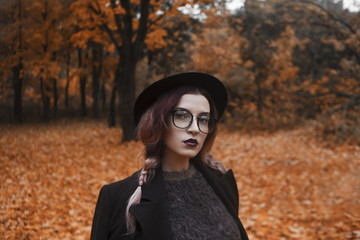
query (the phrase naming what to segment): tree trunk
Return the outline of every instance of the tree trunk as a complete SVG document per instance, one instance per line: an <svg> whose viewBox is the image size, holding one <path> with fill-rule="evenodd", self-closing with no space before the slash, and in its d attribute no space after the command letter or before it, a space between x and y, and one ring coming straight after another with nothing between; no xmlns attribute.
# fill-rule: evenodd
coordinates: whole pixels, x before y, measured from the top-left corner
<svg viewBox="0 0 360 240"><path fill-rule="evenodd" d="M21 72L22 70L22 62L20 59L20 63L18 65L13 68L13 72L14 76L13 75L14 85L13 83L14 91L14 105L13 110L15 122L20 123L24 122L23 121L22 112L22 90L23 80Z"/></svg>
<svg viewBox="0 0 360 240"><path fill-rule="evenodd" d="M137 62L143 49L145 37L146 37L148 17L149 13L149 0L141 0L140 5L140 18L135 40L134 39L134 32L132 22L132 15L130 1L121 1L122 6L126 11L126 13L120 24L120 18L116 17L115 20L119 29L124 33L122 45L118 48L119 52L119 63L117 71L119 72L118 78L116 79L118 86L119 98L120 120L123 133L122 142L129 141L134 139L135 135L134 136L135 125L133 117L133 107L135 99L135 71ZM112 0L112 6L115 6L114 0Z"/></svg>
<svg viewBox="0 0 360 240"><path fill-rule="evenodd" d="M103 57L103 49L101 44L96 43L92 43L92 81L93 109L93 117L98 119L99 115L99 103L100 83L100 78L102 69Z"/></svg>
<svg viewBox="0 0 360 240"><path fill-rule="evenodd" d="M81 116L85 116L87 115L86 106L86 76L81 76L80 81L80 88L81 104Z"/></svg>
<svg viewBox="0 0 360 240"><path fill-rule="evenodd" d="M105 84L104 82L101 84L100 95L102 106L102 111L105 112L106 102L106 95Z"/></svg>
<svg viewBox="0 0 360 240"><path fill-rule="evenodd" d="M257 74L255 81L257 89L257 106L258 118L260 121L261 122L263 120L262 115L262 109L263 103L262 94L261 81L259 76Z"/></svg>
<svg viewBox="0 0 360 240"><path fill-rule="evenodd" d="M69 104L69 97L68 92L69 88L70 76L69 77L70 73L70 67L71 55L70 51L67 52L66 69L66 78L65 95L65 106L66 110L68 110Z"/></svg>
<svg viewBox="0 0 360 240"><path fill-rule="evenodd" d="M117 89L116 82L115 82L113 87L111 95L110 104L108 120L108 126L110 127L114 127L116 125L115 118L115 109L116 97Z"/></svg>
<svg viewBox="0 0 360 240"><path fill-rule="evenodd" d="M22 94L23 78L22 69L23 71L22 56L22 1L20 0L18 2L19 11L18 14L20 24L19 25L18 30L19 50L20 54L19 61L18 65L13 68L13 74L14 85L13 83L14 91L14 103L13 110L14 118L16 122L21 123L23 122L22 109Z"/></svg>
<svg viewBox="0 0 360 240"><path fill-rule="evenodd" d="M83 72L85 71L81 71L80 76L80 98L81 116L85 116L87 115L86 108L86 82L87 78L85 73ZM78 65L79 69L83 70L82 57L82 50L79 48L77 48L78 52ZM85 69L85 66L84 67Z"/></svg>
<svg viewBox="0 0 360 240"><path fill-rule="evenodd" d="M43 106L43 120L48 121L49 119L49 97L47 95L47 89L45 85L43 77L40 77L40 89L41 95Z"/></svg>
<svg viewBox="0 0 360 240"><path fill-rule="evenodd" d="M248 39L249 41L249 50L248 48L250 58L254 64L253 69L254 70L259 67L257 63L255 54L254 53L254 42L252 33L253 29L252 30L255 19L255 16L251 13L249 12L251 8L252 1L246 0L244 5L245 7L246 20L247 26L246 25ZM258 71L252 71L256 74L255 78L255 82L257 89L257 98L256 102L257 108L258 118L261 122L262 120L262 112L263 100L262 95L261 78L259 73L256 73L262 70L258 68Z"/></svg>
<svg viewBox="0 0 360 240"><path fill-rule="evenodd" d="M58 99L57 86L57 82L56 78L52 78L53 88L53 96L54 100L53 104L54 116L57 116L58 108Z"/></svg>
<svg viewBox="0 0 360 240"><path fill-rule="evenodd" d="M122 71L122 73L118 82L119 86L118 90L119 94L119 98L120 105L119 103L120 115L120 120L123 132L122 142L134 140L134 134L135 126L133 116L133 106L135 99L135 69L136 63L133 58L129 60L131 61L126 61L125 66L126 71ZM121 68L123 66L117 66Z"/></svg>

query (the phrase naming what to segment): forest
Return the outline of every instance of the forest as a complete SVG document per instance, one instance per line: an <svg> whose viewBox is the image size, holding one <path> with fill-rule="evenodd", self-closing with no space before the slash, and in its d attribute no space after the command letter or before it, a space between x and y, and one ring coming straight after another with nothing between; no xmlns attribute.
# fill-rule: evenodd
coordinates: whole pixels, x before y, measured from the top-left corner
<svg viewBox="0 0 360 240"><path fill-rule="evenodd" d="M133 139L132 105L137 94L147 84L169 74L186 71L201 71L216 75L227 84L230 96L230 102L224 122L229 128L240 129L245 128L276 129L280 127L293 126L310 119L318 120L320 132L336 136L338 140L359 142L360 66L359 31L360 19L359 12L351 12L342 8L342 1L288 1L280 0L258 1L245 1L242 8L229 11L224 0L212 1L207 0L199 1L136 1L68 0L8 1L1 2L0 77L1 122L47 121L65 116L107 117L109 126L119 124L123 130L123 142Z"/></svg>
<svg viewBox="0 0 360 240"><path fill-rule="evenodd" d="M360 239L360 52L360 12L344 9L342 0L241 0L241 7L233 9L228 8L229 0L1 0L0 6L0 239L88 239L97 195L101 186L129 175L141 166L137 160L142 148L140 143L135 141L132 108L136 97L145 86L167 75L188 71L198 71L212 74L222 80L228 89L229 103L221 122L218 145L213 151L214 156L222 160L226 167L234 169L240 193L240 215L251 239Z"/></svg>

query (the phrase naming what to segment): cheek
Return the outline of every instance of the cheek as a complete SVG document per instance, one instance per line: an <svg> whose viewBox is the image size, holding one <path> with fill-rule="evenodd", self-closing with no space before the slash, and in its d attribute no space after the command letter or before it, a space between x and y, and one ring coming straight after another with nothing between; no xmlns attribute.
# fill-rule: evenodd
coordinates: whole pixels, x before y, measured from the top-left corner
<svg viewBox="0 0 360 240"><path fill-rule="evenodd" d="M207 137L207 135L203 134L205 135L202 135L199 139L200 142L201 140L201 147L202 147Z"/></svg>
<svg viewBox="0 0 360 240"><path fill-rule="evenodd" d="M166 133L163 139L164 139L164 143L167 145L170 145L174 143L179 138L179 134L177 132L175 128L174 130L171 126Z"/></svg>

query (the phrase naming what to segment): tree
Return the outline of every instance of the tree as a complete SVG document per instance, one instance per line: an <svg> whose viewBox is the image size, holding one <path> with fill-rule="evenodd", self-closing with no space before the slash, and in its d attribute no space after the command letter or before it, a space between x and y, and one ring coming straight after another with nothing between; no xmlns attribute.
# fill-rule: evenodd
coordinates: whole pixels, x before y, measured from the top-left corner
<svg viewBox="0 0 360 240"><path fill-rule="evenodd" d="M270 123L296 121L297 118L308 117L313 118L319 115L347 109L347 115L355 110L358 103L358 82L359 76L356 70L359 66L358 59L359 54L357 46L359 39L358 33L354 30L358 24L358 15L350 13L341 9L340 5L333 4L328 1L328 8L324 8L316 1L294 1L271 0L267 1L246 1L244 7L234 16L230 25L240 33L238 40L241 47L240 67L245 70L244 75L248 82L241 94L243 111L251 114L252 110L256 109L259 120L266 118L262 125Z"/></svg>
<svg viewBox="0 0 360 240"><path fill-rule="evenodd" d="M72 5L72 10L82 19L83 27L87 24L86 28L95 31L105 32L110 39L118 57L118 63L114 78L115 84L119 97L119 103L120 119L123 132L123 141L127 141L133 139L134 135L134 127L132 112L132 108L135 98L135 75L136 65L139 60L144 54L146 44L151 51L151 46L159 45L164 46L163 40L166 34L164 30L161 30L161 24L165 23L164 19L173 17L180 13L178 9L191 1L174 1L176 2L143 0L137 1L124 0L118 1L112 0L108 2L103 0L79 0ZM146 37L152 35L156 41Z"/></svg>
<svg viewBox="0 0 360 240"><path fill-rule="evenodd" d="M1 30L2 34L2 42L7 42L8 44L4 52L4 57L1 62L2 68L4 72L4 80L11 73L5 69L12 69L12 84L14 95L13 112L15 121L20 123L23 121L22 98L23 87L24 81L23 79L24 75L24 63L23 65L24 55L24 10L25 6L24 5L23 0L19 0L14 3L9 1L5 2L2 10L4 18L2 19L5 25ZM8 12L8 14L4 13Z"/></svg>

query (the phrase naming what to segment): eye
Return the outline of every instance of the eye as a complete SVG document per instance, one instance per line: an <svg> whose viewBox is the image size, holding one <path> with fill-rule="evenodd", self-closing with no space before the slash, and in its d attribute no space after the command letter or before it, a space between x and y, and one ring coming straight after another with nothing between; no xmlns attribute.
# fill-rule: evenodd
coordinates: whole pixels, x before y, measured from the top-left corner
<svg viewBox="0 0 360 240"><path fill-rule="evenodd" d="M210 117L206 115L200 115L202 116L198 116L198 120L200 124L208 124L210 120Z"/></svg>
<svg viewBox="0 0 360 240"><path fill-rule="evenodd" d="M184 111L176 111L174 114L174 118L181 120L184 120L189 118L190 116L188 112Z"/></svg>

